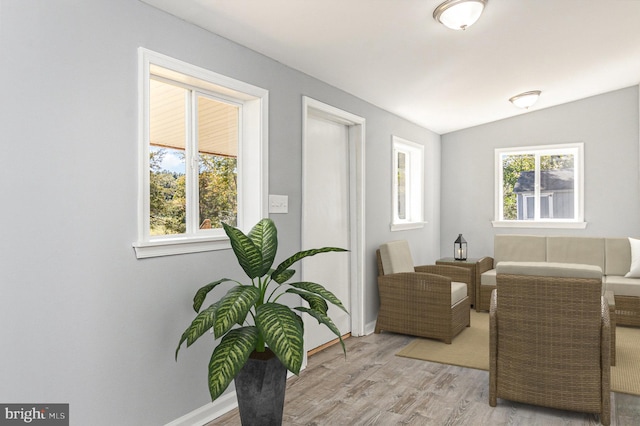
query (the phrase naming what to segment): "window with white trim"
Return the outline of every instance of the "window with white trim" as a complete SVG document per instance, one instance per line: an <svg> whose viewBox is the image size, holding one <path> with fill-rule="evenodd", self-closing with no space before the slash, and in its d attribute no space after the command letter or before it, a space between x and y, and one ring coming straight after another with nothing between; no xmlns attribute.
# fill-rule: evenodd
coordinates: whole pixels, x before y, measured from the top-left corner
<svg viewBox="0 0 640 426"><path fill-rule="evenodd" d="M583 192L583 143L497 149L495 153L496 181L496 215L493 226L533 227L584 227Z"/></svg>
<svg viewBox="0 0 640 426"><path fill-rule="evenodd" d="M424 227L423 191L424 185L424 146L392 135L392 172L393 176L392 195L392 222L391 231Z"/></svg>
<svg viewBox="0 0 640 426"><path fill-rule="evenodd" d="M138 241L134 245L138 258L168 255L228 248L228 239L222 228L223 222L246 230L266 215L267 149L267 121L268 91L145 49L139 50L140 64L140 156Z"/></svg>

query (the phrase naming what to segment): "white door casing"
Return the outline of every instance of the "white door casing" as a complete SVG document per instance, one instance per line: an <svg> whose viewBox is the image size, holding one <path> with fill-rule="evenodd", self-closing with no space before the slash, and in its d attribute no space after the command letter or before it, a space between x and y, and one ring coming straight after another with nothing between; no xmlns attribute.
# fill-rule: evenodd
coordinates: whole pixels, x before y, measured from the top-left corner
<svg viewBox="0 0 640 426"><path fill-rule="evenodd" d="M329 315L343 333L350 332L355 336L364 335L363 303L364 263L362 254L364 243L364 119L313 99L304 96L303 101L303 184L302 207L302 249L315 248L328 245L347 248L349 253L328 253L305 259L302 264L302 280L317 282L327 287L341 299L349 311L350 317L330 304ZM305 352L337 337L310 316L305 315Z"/></svg>

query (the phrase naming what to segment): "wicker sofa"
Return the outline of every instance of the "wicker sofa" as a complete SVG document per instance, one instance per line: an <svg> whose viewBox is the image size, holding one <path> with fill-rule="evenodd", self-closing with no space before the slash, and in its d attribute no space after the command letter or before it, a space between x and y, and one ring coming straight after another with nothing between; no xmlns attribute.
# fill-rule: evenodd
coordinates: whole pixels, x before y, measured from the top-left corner
<svg viewBox="0 0 640 426"><path fill-rule="evenodd" d="M640 274L637 278L627 276L640 259L640 250L632 250L631 243L636 244L637 240L626 238L612 238L522 235L496 235L494 239L494 258L485 258L480 262L478 272L480 280L476 280L477 310L489 310L491 293L496 287L496 272L495 267L500 261L572 263L599 266L603 272L603 295L607 291L612 292L615 302L616 324L640 326Z"/></svg>

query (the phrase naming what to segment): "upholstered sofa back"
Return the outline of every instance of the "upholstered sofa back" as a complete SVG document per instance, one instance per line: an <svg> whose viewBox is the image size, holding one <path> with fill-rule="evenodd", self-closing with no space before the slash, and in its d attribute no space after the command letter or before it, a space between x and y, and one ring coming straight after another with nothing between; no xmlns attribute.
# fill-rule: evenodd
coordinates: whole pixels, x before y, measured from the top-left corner
<svg viewBox="0 0 640 426"><path fill-rule="evenodd" d="M494 238L494 265L502 261L516 261L514 262L524 261L541 262L546 261L546 236L519 235L496 235Z"/></svg>
<svg viewBox="0 0 640 426"><path fill-rule="evenodd" d="M605 243L604 238L580 237L556 236L550 236L546 238L547 250L547 261L557 263L567 263L593 265L599 267L603 272L605 268Z"/></svg>
<svg viewBox="0 0 640 426"><path fill-rule="evenodd" d="M630 270L631 260L631 250L628 238L609 238L587 237L557 236L511 235L496 235L494 241L494 266L503 261L524 262L546 262L584 264L599 266L605 275L619 275L623 276Z"/></svg>

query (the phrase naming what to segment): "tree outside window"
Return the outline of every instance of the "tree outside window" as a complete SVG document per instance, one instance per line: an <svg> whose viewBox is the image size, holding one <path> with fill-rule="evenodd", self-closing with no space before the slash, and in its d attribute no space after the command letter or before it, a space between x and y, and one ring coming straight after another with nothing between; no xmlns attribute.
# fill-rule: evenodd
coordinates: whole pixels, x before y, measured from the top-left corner
<svg viewBox="0 0 640 426"><path fill-rule="evenodd" d="M582 143L556 146L532 147L496 150L497 175L500 179L496 186L499 200L496 221L582 221Z"/></svg>

